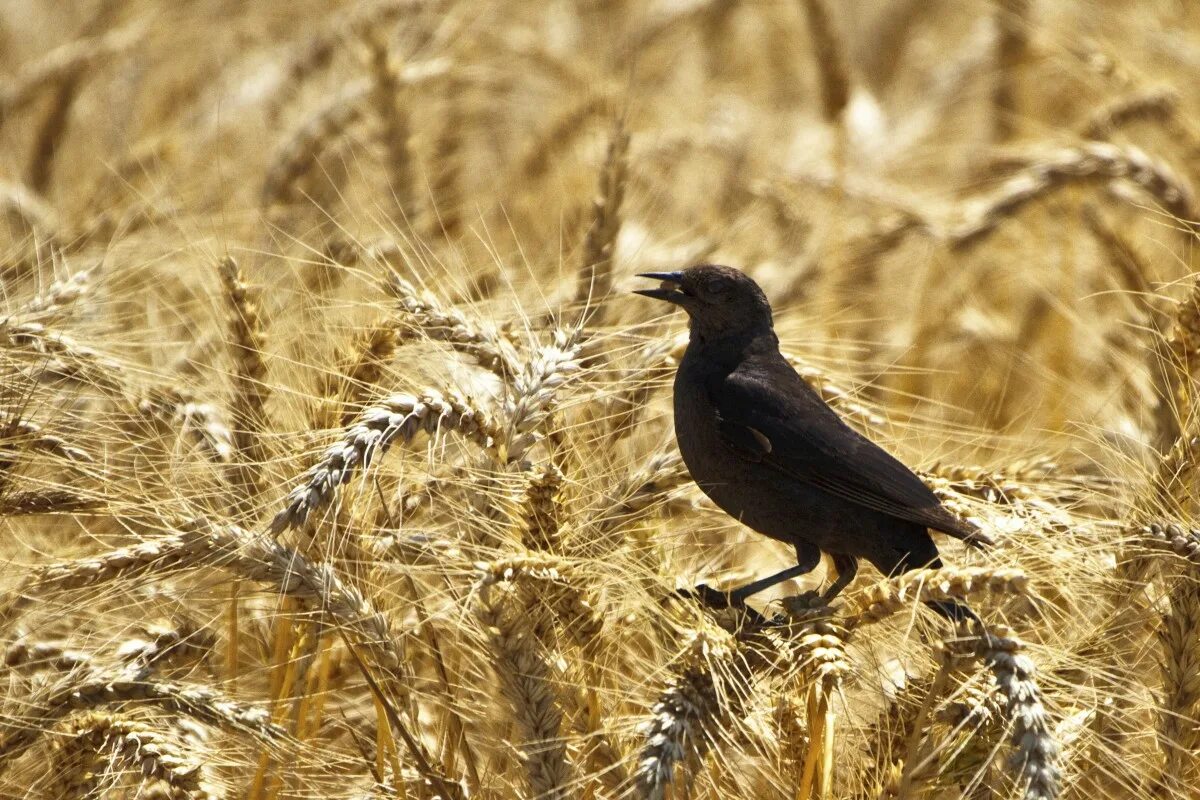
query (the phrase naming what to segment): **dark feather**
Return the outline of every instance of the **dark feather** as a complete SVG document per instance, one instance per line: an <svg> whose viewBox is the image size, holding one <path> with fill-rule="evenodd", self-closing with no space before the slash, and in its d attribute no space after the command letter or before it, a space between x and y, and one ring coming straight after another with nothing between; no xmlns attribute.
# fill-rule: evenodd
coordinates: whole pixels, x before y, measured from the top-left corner
<svg viewBox="0 0 1200 800"><path fill-rule="evenodd" d="M767 465L785 475L861 506L937 530L979 547L992 541L976 527L948 512L925 483L902 463L845 424L777 353L772 357L744 360L733 373L712 378L708 383L709 396L720 417L721 438L741 457Z"/></svg>

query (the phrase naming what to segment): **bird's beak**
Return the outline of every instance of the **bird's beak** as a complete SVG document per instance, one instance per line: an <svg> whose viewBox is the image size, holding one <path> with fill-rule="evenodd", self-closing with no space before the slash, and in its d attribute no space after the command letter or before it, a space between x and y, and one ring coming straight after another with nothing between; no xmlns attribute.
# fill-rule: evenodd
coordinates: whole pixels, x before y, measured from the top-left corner
<svg viewBox="0 0 1200 800"><path fill-rule="evenodd" d="M662 281L661 287L654 289L635 290L634 293L655 299L662 300L676 304L680 304L688 295L679 289L683 276L682 272L664 272L660 273L642 273L637 276Z"/></svg>

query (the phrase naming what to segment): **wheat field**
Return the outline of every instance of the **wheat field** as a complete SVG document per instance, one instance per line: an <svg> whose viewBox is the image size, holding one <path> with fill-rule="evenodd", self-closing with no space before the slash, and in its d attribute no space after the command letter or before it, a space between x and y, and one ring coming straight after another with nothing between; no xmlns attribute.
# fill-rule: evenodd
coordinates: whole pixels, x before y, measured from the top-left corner
<svg viewBox="0 0 1200 800"><path fill-rule="evenodd" d="M489 799L1192 798L1200 796L1200 527L1194 495L1200 470L1200 120L1200 5L1179 0L386 0L0 1L0 798L485 798ZM784 350L803 376L855 427L911 464L951 510L983 527L999 543L980 553L938 536L948 567L888 578L868 569L828 608L813 600L825 568L753 599L754 613L709 609L682 591L701 583L728 589L791 564L792 554L721 513L691 483L673 442L670 379L687 340L684 316L631 294L639 274L705 262L744 268L771 297ZM983 622L954 628L920 601L967 599Z"/></svg>

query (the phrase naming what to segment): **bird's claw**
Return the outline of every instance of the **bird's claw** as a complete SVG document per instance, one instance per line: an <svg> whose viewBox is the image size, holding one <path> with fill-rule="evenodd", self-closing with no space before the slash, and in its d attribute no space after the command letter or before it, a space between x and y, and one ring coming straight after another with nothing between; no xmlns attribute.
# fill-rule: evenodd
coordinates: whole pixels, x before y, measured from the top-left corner
<svg viewBox="0 0 1200 800"><path fill-rule="evenodd" d="M821 592L815 590L811 590L800 594L782 598L780 602L788 612L803 612L827 607L828 603Z"/></svg>
<svg viewBox="0 0 1200 800"><path fill-rule="evenodd" d="M677 590L678 596L698 602L714 611L732 611L734 614L718 614L721 626L737 630L757 630L779 624L783 621L777 617L768 618L746 604L743 598L736 592L722 592L706 585L702 584L693 588Z"/></svg>

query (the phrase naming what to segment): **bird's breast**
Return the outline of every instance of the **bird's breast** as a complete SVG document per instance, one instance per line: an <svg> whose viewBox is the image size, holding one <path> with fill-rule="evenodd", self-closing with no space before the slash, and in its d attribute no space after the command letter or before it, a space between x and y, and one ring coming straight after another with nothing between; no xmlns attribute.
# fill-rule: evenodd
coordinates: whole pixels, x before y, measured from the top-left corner
<svg viewBox="0 0 1200 800"><path fill-rule="evenodd" d="M676 377L674 389L674 419L676 436L681 455L693 478L701 489L712 496L712 488L734 477L736 462L729 457L728 449L721 440L719 432L719 416L707 393L704 377L689 369L685 359Z"/></svg>

